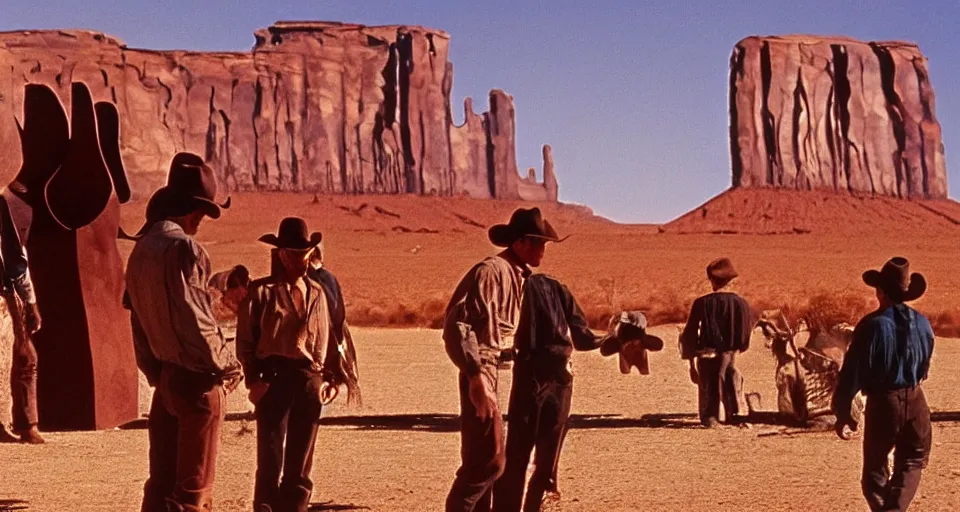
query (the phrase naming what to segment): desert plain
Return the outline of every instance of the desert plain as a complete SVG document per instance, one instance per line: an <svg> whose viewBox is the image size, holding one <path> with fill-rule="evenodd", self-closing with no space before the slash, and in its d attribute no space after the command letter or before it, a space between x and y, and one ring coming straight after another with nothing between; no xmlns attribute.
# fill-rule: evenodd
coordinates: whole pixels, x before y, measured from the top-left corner
<svg viewBox="0 0 960 512"><path fill-rule="evenodd" d="M543 270L567 283L599 332L612 312L624 308L645 310L666 342L665 350L651 357L651 375L620 374L616 360L593 353L576 353L573 416L560 468L561 510L865 510L859 491L860 439L841 441L831 432L784 427L763 414L748 428L702 429L696 425L696 391L676 350L677 328L693 298L707 291L703 267L716 256L731 256L741 274L735 288L759 308L783 307L791 318L826 309L832 317L855 319L873 305L870 290L859 281L861 272L895 255L905 255L930 282L929 292L915 305L934 319L939 334L930 379L925 385L934 417L934 448L913 510L960 510L960 341L957 329L960 316L960 207L952 201L923 203L809 193L796 201L780 192L766 196L762 191L732 191L668 225L618 225L576 205L540 204L546 216L568 240L548 247ZM325 264L339 277L346 294L349 321L355 327L364 399L363 407L349 407L339 401L325 410L314 462L314 510L439 511L459 461L456 372L446 357L436 325L451 290L471 264L496 250L486 241L486 226L505 221L518 203L461 199L285 194L235 194L233 207L219 220L206 222L198 237L209 250L216 271L243 262L256 277L268 271L268 248L255 240L287 215L300 215L324 235ZM46 446L1 444L0 510L77 511L135 511L147 471L147 435L142 419L111 431L48 433ZM216 510L250 510L255 466L255 429L243 391L232 394L217 472ZM775 409L774 360L756 332L751 349L739 360L747 392L760 393L762 410ZM143 202L123 205L123 228L135 232L142 218ZM511 372L501 371L500 399L505 408ZM141 382L141 412L148 409L150 389ZM7 395L0 400L5 425L10 421ZM133 244L119 241L124 259Z"/></svg>

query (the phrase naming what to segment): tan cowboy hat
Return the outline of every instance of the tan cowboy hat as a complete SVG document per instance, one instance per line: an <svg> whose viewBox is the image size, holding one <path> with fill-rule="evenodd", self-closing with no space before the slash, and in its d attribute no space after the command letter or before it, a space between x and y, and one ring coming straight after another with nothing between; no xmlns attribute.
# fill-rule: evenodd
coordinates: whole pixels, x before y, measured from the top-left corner
<svg viewBox="0 0 960 512"><path fill-rule="evenodd" d="M910 273L910 265L908 259L901 257L893 257L883 265L879 271L871 269L863 273L862 278L865 284L883 291L886 296L895 302L906 302L916 300L925 293L927 286L925 277L919 273Z"/></svg>
<svg viewBox="0 0 960 512"><path fill-rule="evenodd" d="M725 257L721 257L711 262L707 267L706 272L709 279L713 281L728 282L739 276L730 259Z"/></svg>
<svg viewBox="0 0 960 512"><path fill-rule="evenodd" d="M318 232L314 232L308 235L307 225L304 219L297 217L288 217L283 219L280 223L277 234L266 234L261 236L258 241L271 245L281 249L288 249L302 251L310 250L318 246L322 240L322 233Z"/></svg>
<svg viewBox="0 0 960 512"><path fill-rule="evenodd" d="M508 247L514 242L526 236L540 238L550 242L561 242L568 237L560 238L550 223L543 218L539 208L534 207L530 209L517 209L512 215L508 224L498 224L491 227L488 232L489 239L495 246Z"/></svg>

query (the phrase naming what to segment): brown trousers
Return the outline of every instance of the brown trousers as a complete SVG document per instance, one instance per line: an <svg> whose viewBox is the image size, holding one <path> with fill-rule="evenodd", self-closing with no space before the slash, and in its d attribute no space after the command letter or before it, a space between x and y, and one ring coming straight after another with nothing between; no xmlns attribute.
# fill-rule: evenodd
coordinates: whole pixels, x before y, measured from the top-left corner
<svg viewBox="0 0 960 512"><path fill-rule="evenodd" d="M503 442L503 418L495 400L492 418L485 420L480 419L469 397L469 387L467 377L461 374L459 378L459 390L461 413L461 456L462 462L446 500L445 511L450 512L469 512L473 511L490 512L492 505L492 492L494 484L504 471L505 463L505 454ZM490 391L496 396L498 382L497 368L495 364L484 364L481 369L481 375Z"/></svg>
<svg viewBox="0 0 960 512"><path fill-rule="evenodd" d="M918 387L868 394L864 423L862 491L872 511L891 510L905 511L913 499L919 487L922 471L928 464L932 441L932 433L930 413L922 388ZM888 460L891 449L894 453L893 474L889 471Z"/></svg>
<svg viewBox="0 0 960 512"><path fill-rule="evenodd" d="M710 418L720 421L720 406L722 403L725 413L725 422L731 423L743 412L741 406L744 400L743 395L743 379L735 366L735 351L721 352L712 358L697 358L699 416L702 423L706 424Z"/></svg>
<svg viewBox="0 0 960 512"><path fill-rule="evenodd" d="M20 311L19 318L11 318L14 334L10 380L11 387L13 427L14 431L25 431L38 424L37 387L38 363L38 355L31 336L27 332L23 317L23 304L15 294L2 294L7 301L10 311ZM16 305L9 302L16 301Z"/></svg>
<svg viewBox="0 0 960 512"><path fill-rule="evenodd" d="M208 511L213 509L213 494L216 460L220 442L220 432L224 417L225 394L220 380L213 376L194 373L170 364L164 364L154 395L148 422L150 448L149 455L150 475L145 485L141 512L194 511Z"/></svg>
<svg viewBox="0 0 960 512"><path fill-rule="evenodd" d="M313 486L310 475L322 406L320 399L322 376L299 367L292 361L273 364L274 369L265 378L269 383L268 389L256 407L257 431L257 466L253 508L258 511L285 512L305 512L309 509Z"/></svg>
<svg viewBox="0 0 960 512"><path fill-rule="evenodd" d="M555 378L539 378L519 365L514 367L514 378L510 399L505 471L494 487L494 510L498 512L518 512L522 510L536 512L540 510L545 492L557 490L556 474L562 445L570 413L573 385L572 380L568 381ZM532 451L534 455L535 470L530 479L524 500L524 485Z"/></svg>

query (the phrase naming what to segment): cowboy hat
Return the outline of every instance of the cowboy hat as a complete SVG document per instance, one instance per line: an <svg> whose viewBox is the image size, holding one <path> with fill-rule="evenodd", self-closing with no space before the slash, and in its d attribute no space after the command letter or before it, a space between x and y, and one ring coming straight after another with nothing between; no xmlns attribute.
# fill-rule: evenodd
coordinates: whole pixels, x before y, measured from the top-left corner
<svg viewBox="0 0 960 512"><path fill-rule="evenodd" d="M624 311L619 315L612 317L609 324L608 332L602 339L600 346L601 355L608 356L620 351L623 345L627 343L638 342L644 349L652 351L659 351L663 349L664 343L662 339L646 333L647 320L641 311Z"/></svg>
<svg viewBox="0 0 960 512"><path fill-rule="evenodd" d="M305 251L314 248L319 245L322 240L322 234L319 232L313 232L308 236L307 224L304 219L297 217L287 217L281 221L276 235L271 233L261 236L258 241L271 245L281 249L288 249Z"/></svg>
<svg viewBox="0 0 960 512"><path fill-rule="evenodd" d="M863 273L862 278L865 284L883 291L886 296L895 302L904 302L916 300L926 292L927 284L924 276L919 273L910 273L910 265L908 259L901 257L893 257L883 265L879 271L871 269Z"/></svg>
<svg viewBox="0 0 960 512"><path fill-rule="evenodd" d="M713 261L707 266L706 270L708 278L712 281L724 282L728 282L739 276L730 259L723 257Z"/></svg>
<svg viewBox="0 0 960 512"><path fill-rule="evenodd" d="M166 185L155 191L148 201L145 214L145 222L135 235L129 235L121 229L118 230L118 238L126 240L136 240L148 231L155 222L171 217L177 217L200 211L214 219L220 218L222 209L229 209L232 199L228 196L223 203L215 203L218 187L216 177L212 168L198 156L192 153L182 152L176 154L171 161Z"/></svg>
<svg viewBox="0 0 960 512"><path fill-rule="evenodd" d="M526 236L538 238L552 242L561 242L568 237L560 238L550 223L543 218L539 208L534 207L529 209L520 208L513 212L508 224L498 224L491 227L488 232L489 239L495 246L508 247L514 242Z"/></svg>

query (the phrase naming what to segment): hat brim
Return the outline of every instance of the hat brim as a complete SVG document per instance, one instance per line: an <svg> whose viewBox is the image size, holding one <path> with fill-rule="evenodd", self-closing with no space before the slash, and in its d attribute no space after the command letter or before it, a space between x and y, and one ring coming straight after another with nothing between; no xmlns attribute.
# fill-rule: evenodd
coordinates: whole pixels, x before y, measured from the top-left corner
<svg viewBox="0 0 960 512"><path fill-rule="evenodd" d="M322 242L322 233L318 232L313 232L308 239L304 240L286 241L280 239L277 235L270 233L261 236L258 241L275 247L280 249L306 251L316 247Z"/></svg>
<svg viewBox="0 0 960 512"><path fill-rule="evenodd" d="M644 334L638 337L622 338L618 336L607 334L601 339L600 348L600 352L602 356L609 356L619 352L624 344L629 343L639 343L644 349L654 352L658 352L662 350L664 346L664 341L660 338L656 336L648 334Z"/></svg>
<svg viewBox="0 0 960 512"><path fill-rule="evenodd" d="M529 233L525 234L517 233L509 224L498 224L491 227L488 231L488 238L495 246L502 247L509 247L514 242L524 237L530 237L542 239L548 242L560 243L570 237L559 237L549 222L545 221L544 222L547 233L543 234L533 234Z"/></svg>
<svg viewBox="0 0 960 512"><path fill-rule="evenodd" d="M888 285L880 271L871 269L863 273L862 278L864 283L873 288L882 290L891 300L898 302L906 302L915 300L921 297L925 292L927 288L927 283L925 277L919 273L912 273L910 277L910 281L906 291L900 290Z"/></svg>

